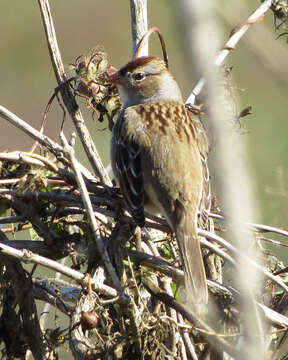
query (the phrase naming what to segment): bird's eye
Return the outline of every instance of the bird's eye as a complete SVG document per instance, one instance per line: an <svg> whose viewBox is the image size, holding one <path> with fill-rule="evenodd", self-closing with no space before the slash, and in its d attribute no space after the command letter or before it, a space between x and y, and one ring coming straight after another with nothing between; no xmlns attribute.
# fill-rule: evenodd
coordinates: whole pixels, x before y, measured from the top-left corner
<svg viewBox="0 0 288 360"><path fill-rule="evenodd" d="M140 72L138 73L133 74L133 79L137 81L140 81L144 79L145 78L145 74Z"/></svg>

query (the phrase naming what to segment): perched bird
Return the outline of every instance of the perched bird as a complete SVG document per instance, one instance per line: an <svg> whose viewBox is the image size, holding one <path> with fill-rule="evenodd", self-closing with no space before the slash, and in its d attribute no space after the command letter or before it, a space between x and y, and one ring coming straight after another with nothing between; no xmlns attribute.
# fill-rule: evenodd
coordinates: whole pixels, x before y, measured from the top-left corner
<svg viewBox="0 0 288 360"><path fill-rule="evenodd" d="M206 157L207 147L205 143L207 139L201 124L194 123L191 118L193 114L189 112L183 101L180 89L167 67L164 61L156 57L148 56L135 59L110 76L110 81L116 85L121 99L124 105L113 128L111 140L111 161L113 172L123 194L126 204L136 223L142 228L145 223L144 209L149 213L164 216L176 236L182 260L185 277L185 283L186 303L198 313L202 312L208 297L205 270L197 232L198 212L203 208L207 208L206 204L209 191L209 175L207 186Z"/></svg>

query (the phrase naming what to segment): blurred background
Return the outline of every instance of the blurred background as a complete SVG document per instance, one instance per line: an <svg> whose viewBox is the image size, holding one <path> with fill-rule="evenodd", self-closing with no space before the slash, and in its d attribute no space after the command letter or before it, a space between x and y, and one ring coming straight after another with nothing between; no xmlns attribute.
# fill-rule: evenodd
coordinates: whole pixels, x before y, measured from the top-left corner
<svg viewBox="0 0 288 360"><path fill-rule="evenodd" d="M273 13L269 11L263 21L253 26L226 60L226 64L233 67L232 76L235 93L239 99L239 110L252 105L252 114L242 120L247 131L246 136L249 144L248 155L255 193L259 206L258 217L251 221L277 226L288 226L287 215L288 187L287 95L288 87L288 47L285 36L276 41ZM57 84L52 69L37 1L1 1L0 44L0 103L33 126L39 128L45 107ZM102 45L108 53L112 64L118 68L131 59L131 38L129 1L90 0L56 0L50 2L63 62L68 67L79 55L84 54L97 45ZM185 56L186 46L177 9L177 2L173 0L149 0L149 26L158 26L164 35L169 55L170 68L183 91L185 100L198 80L189 66ZM214 0L217 10L215 14L223 35L223 45L233 27L244 20L260 5L260 1ZM92 119L92 111L86 108L85 102L78 98L84 117L105 165L109 164L109 142L110 134L107 125ZM0 117L0 151L29 150L33 142L30 138ZM63 113L55 100L49 113L45 133L58 143ZM157 36L150 39L150 54L162 56ZM89 166L78 140L77 151L78 160ZM67 115L65 123L65 132L68 137L74 129ZM277 253L283 261L287 256L281 247ZM214 153L218 149L212 149L211 159Z"/></svg>
<svg viewBox="0 0 288 360"><path fill-rule="evenodd" d="M254 25L227 59L226 64L233 67L232 75L235 92L239 99L239 111L247 106L251 105L253 114L243 119L249 144L249 156L256 197L260 207L258 218L250 220L277 226L288 226L287 217L288 181L287 100L288 78L285 66L288 62L288 47L285 36L276 41L273 13L269 11L262 22ZM2 1L1 5L0 40L1 45L0 70L1 75L0 103L33 126L39 128L45 107L57 83L51 66L38 5L36 1L16 0L12 2ZM102 45L108 53L112 64L118 68L131 58L131 41L129 1L77 0L50 1L60 48L64 64L73 63L78 55L84 54L97 45ZM185 99L193 88L197 80L185 58L185 41L178 16L177 2L170 0L149 0L149 26L159 26L164 36L169 54L170 68L181 86ZM260 1L215 0L215 14L223 35L223 45L234 26L244 20L260 5ZM10 150L28 150L32 144L32 140L0 117L1 132L0 133L1 151ZM104 125L92 119L92 112L86 109L85 101L79 100L86 121L105 164L109 164L109 132ZM48 117L45 133L55 141L59 141L58 135L62 119L62 112L57 102L54 102ZM161 50L157 37L153 36L150 42L150 54L161 55ZM68 115L65 122L65 132L68 137L73 129ZM78 144L78 157L84 164L88 165L80 145Z"/></svg>

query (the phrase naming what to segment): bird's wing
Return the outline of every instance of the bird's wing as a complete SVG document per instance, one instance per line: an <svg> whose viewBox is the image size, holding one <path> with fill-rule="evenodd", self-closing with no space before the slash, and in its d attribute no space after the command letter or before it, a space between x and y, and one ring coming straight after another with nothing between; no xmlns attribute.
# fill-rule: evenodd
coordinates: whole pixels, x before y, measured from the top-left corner
<svg viewBox="0 0 288 360"><path fill-rule="evenodd" d="M200 204L199 209L200 218L199 219L200 224L199 225L201 229L209 229L209 220L208 218L211 206L211 191L209 170L208 165L208 161L209 143L206 130L204 126L199 117L195 115L191 109L186 105L190 119L193 124L195 128L196 138L201 160L203 177L202 182L202 195Z"/></svg>
<svg viewBox="0 0 288 360"><path fill-rule="evenodd" d="M125 111L118 115L123 117L117 120L118 129L116 129L115 140L115 163L119 184L129 211L137 224L141 227L143 227L145 222L144 209L144 198L143 175L141 163L141 158L140 147L136 140L130 137L127 128L125 121Z"/></svg>

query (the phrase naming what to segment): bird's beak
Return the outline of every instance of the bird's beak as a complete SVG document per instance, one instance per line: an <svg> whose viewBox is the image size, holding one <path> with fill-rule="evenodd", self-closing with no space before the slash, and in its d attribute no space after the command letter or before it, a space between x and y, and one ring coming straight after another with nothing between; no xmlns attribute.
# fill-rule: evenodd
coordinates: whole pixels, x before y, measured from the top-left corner
<svg viewBox="0 0 288 360"><path fill-rule="evenodd" d="M116 68L115 68L111 66L110 66L108 70L109 78L109 80L111 83L116 85L121 83L121 79L119 73Z"/></svg>

